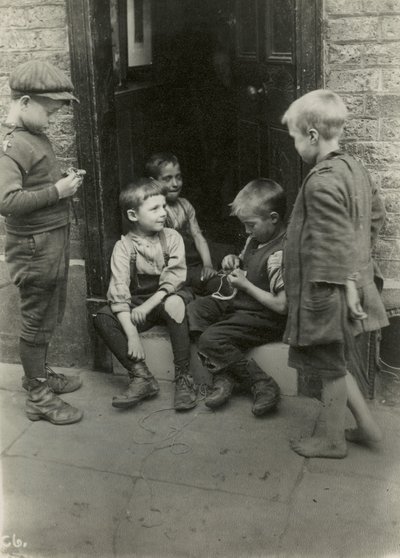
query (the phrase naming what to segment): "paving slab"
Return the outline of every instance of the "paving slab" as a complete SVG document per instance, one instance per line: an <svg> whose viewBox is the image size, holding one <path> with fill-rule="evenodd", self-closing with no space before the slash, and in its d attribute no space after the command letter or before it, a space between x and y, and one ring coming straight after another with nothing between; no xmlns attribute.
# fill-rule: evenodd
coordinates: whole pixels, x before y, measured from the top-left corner
<svg viewBox="0 0 400 558"><path fill-rule="evenodd" d="M136 483L132 499L128 506L129 512L119 525L116 548L118 556L127 556L161 558L200 558L211 557L242 558L246 556L259 557L274 556L279 546L280 538L286 526L288 511L287 506L277 503L265 502L262 498L245 497L222 492L157 482L145 482L141 480Z"/></svg>
<svg viewBox="0 0 400 558"><path fill-rule="evenodd" d="M9 537L7 541L12 540L13 535L27 545L21 547L18 552L13 548L15 555L31 558L81 558L85 557L109 558L114 555L115 535L117 527L125 513L133 492L135 481L128 477L99 472L83 468L18 457L2 457L3 479L4 516L3 537Z"/></svg>
<svg viewBox="0 0 400 558"><path fill-rule="evenodd" d="M204 407L204 397L200 395L199 406L186 413L176 413L172 408L174 385L170 379L162 379L160 395L126 411L116 410L111 405L112 396L123 389L127 378L87 370L57 369L68 374L79 373L85 383L79 391L62 397L86 412L83 421L74 425L56 427L44 421L30 422L24 415L25 394L20 385L21 369L19 365L0 365L1 443L3 474L4 524L3 535L28 544L14 549L6 555L23 558L154 558L185 557L192 558L348 557L379 558L400 556L400 433L399 429L400 409L373 404L371 408L385 434L385 439L377 447L365 448L349 444L349 456L342 460L303 459L289 449L289 439L312 433L321 405L315 399L284 396L277 412L258 419L251 414L251 397L236 394L224 408L214 412Z"/></svg>
<svg viewBox="0 0 400 558"><path fill-rule="evenodd" d="M32 423L27 419L23 411L25 403L25 395L21 392L9 392L0 390L0 406L1 410L0 417L0 452L2 452L12 444L29 429Z"/></svg>
<svg viewBox="0 0 400 558"><path fill-rule="evenodd" d="M308 415L301 407L301 400L292 397L283 398L278 412L260 419L251 414L251 400L245 397L235 397L231 405L217 413L208 411L201 401L197 408L187 413L176 413L172 407L174 385L170 382L162 382L159 396L143 403L134 409L119 411L111 407L111 395L123 379L108 374L84 373L84 385L79 391L63 396L64 400L85 410L84 419L79 423L58 428L54 437L54 426L44 421L36 422L7 449L7 455L38 459L122 474L141 476L145 468L148 478L169 482L213 489L219 488L233 492L263 497L276 501L287 501L303 463L303 458L293 454L289 448L290 433L295 431L302 416L302 429L307 428L311 433L315 420L315 407L310 403ZM288 463L282 471L282 462Z"/></svg>
<svg viewBox="0 0 400 558"><path fill-rule="evenodd" d="M281 549L284 556L297 556L333 558L342 557L359 558L367 558L395 557L400 555L400 486L386 482L346 475L333 476L328 473L312 473L307 471L293 496L291 511L287 529L281 543ZM344 464L346 460L337 460Z"/></svg>

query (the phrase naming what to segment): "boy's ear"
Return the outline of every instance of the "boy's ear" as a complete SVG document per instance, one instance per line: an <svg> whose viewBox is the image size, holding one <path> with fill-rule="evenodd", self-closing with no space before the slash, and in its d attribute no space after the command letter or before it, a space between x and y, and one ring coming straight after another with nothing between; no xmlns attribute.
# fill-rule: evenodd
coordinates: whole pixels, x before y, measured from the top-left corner
<svg viewBox="0 0 400 558"><path fill-rule="evenodd" d="M128 209L127 212L127 217L129 221L133 222L137 222L138 219L136 214L135 210L131 209Z"/></svg>
<svg viewBox="0 0 400 558"><path fill-rule="evenodd" d="M280 216L278 212L272 211L270 214L271 221L275 224L280 220Z"/></svg>
<svg viewBox="0 0 400 558"><path fill-rule="evenodd" d="M313 128L309 128L307 132L311 143L315 143L318 142L319 138L319 131Z"/></svg>
<svg viewBox="0 0 400 558"><path fill-rule="evenodd" d="M24 95L19 99L19 103L21 107L21 108L26 109L29 104L31 100L31 97L28 95Z"/></svg>

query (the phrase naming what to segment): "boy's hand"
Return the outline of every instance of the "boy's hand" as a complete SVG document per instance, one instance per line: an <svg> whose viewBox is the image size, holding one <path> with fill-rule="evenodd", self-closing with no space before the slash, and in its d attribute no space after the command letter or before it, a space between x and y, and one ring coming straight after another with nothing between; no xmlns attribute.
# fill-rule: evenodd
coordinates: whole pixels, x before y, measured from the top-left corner
<svg viewBox="0 0 400 558"><path fill-rule="evenodd" d="M147 306L144 303L132 309L131 314L131 320L134 325L143 325L146 320L149 310Z"/></svg>
<svg viewBox="0 0 400 558"><path fill-rule="evenodd" d="M201 280L203 281L207 281L218 274L218 273L213 267L209 266L203 266L201 274Z"/></svg>
<svg viewBox="0 0 400 558"><path fill-rule="evenodd" d="M136 335L128 338L128 358L135 360L144 360L145 358L145 352L142 343L141 343L139 335L138 334Z"/></svg>
<svg viewBox="0 0 400 558"><path fill-rule="evenodd" d="M55 187L58 189L59 199L61 199L73 196L81 185L83 181L83 177L78 176L74 173L72 173L67 176L61 179L55 183Z"/></svg>
<svg viewBox="0 0 400 558"><path fill-rule="evenodd" d="M232 255L232 254L224 257L222 261L221 266L224 271L231 271L240 267L240 260L238 256L236 255Z"/></svg>
<svg viewBox="0 0 400 558"><path fill-rule="evenodd" d="M240 269L234 269L227 277L229 282L233 285L232 286L238 289L244 290L249 283L249 281L246 277L246 272Z"/></svg>
<svg viewBox="0 0 400 558"><path fill-rule="evenodd" d="M358 293L357 287L355 282L349 279L346 283L346 299L349 312L350 318L356 320L363 320L367 318L367 315L362 308Z"/></svg>

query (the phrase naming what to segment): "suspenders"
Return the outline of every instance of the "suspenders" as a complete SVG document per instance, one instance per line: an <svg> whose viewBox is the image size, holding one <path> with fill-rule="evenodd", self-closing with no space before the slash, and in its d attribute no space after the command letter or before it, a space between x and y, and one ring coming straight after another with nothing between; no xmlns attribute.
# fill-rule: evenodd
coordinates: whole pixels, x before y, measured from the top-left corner
<svg viewBox="0 0 400 558"><path fill-rule="evenodd" d="M131 284L133 280L138 285L137 268L136 263L137 257L137 253L134 245L131 252L130 263L130 270ZM167 266L169 259L169 255L167 241L164 229L162 229L159 234L159 238L163 254L164 261L164 265Z"/></svg>

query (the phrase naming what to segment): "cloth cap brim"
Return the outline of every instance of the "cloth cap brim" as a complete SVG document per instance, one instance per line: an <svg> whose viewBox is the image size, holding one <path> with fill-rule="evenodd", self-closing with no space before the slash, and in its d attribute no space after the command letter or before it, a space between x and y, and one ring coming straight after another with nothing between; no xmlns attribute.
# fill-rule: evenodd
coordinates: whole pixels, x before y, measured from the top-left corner
<svg viewBox="0 0 400 558"><path fill-rule="evenodd" d="M49 98L53 100L58 100L73 101L79 103L81 102L71 93L69 92L47 92L43 93L37 92L31 91L33 92L23 92L22 95L36 96L41 97L45 97Z"/></svg>

